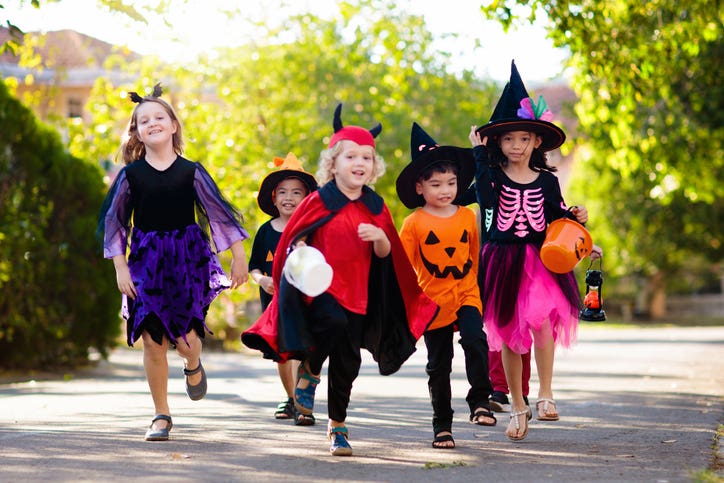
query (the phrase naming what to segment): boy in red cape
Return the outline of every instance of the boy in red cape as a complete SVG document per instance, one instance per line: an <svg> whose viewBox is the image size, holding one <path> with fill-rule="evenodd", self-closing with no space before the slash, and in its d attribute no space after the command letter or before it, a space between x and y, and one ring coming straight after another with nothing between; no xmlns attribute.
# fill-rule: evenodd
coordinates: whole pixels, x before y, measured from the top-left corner
<svg viewBox="0 0 724 483"><path fill-rule="evenodd" d="M355 126L343 126L340 118L341 104L335 110L333 135L326 150L322 152L317 178L321 188L304 199L289 221L276 250L272 276L276 288L272 301L259 320L240 337L247 347L262 351L265 357L280 361L292 358L301 360L294 397L295 409L305 415L313 410L315 391L323 363L329 357L328 378L328 436L332 443L330 451L334 456L352 455L345 423L352 385L358 374L361 363L360 349L364 346L373 356L382 375L395 373L415 350L416 343L438 312L438 307L420 288L384 200L369 187L384 171L384 160L376 153L374 137L382 130L379 124L370 130ZM314 298L307 297L291 285L282 274L287 254L299 244L309 244L322 252L334 273L331 285L325 292Z"/></svg>

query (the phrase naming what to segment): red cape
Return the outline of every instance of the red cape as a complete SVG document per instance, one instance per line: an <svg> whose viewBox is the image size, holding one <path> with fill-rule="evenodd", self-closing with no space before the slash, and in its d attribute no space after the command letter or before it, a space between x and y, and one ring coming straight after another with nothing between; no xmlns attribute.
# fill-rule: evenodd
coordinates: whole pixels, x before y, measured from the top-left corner
<svg viewBox="0 0 724 483"><path fill-rule="evenodd" d="M379 366L380 373L385 375L395 373L415 350L415 344L437 314L439 308L419 287L415 273L407 257L390 214L381 197L366 186L360 200L372 213L375 224L384 230L391 244L390 255L381 259L374 256L370 267L368 305L363 336L363 347L370 351ZM299 292L288 283L282 274L288 248L298 239L311 233L350 202L331 181L303 200L286 226L275 253L272 277L276 288L271 302L259 319L241 335L242 342L248 347L261 351L265 357L280 362L291 358L304 359L312 344L309 334L306 307Z"/></svg>

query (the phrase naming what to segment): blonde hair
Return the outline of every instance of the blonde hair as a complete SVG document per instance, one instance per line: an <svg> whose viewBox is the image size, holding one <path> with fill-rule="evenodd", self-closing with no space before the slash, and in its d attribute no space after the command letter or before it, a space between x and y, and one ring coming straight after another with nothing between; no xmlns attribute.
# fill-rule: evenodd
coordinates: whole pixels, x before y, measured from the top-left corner
<svg viewBox="0 0 724 483"><path fill-rule="evenodd" d="M335 158L341 153L344 140L341 140L332 147L321 151L318 168L316 174L316 178L320 187L335 178L332 170ZM374 151L373 174L366 184L372 185L384 174L386 169L385 162L382 156L377 153L376 148Z"/></svg>
<svg viewBox="0 0 724 483"><path fill-rule="evenodd" d="M145 156L146 152L145 146L138 137L137 132L137 111L142 104L148 102L154 102L162 106L168 114L173 122L176 126L176 131L172 137L173 148L175 153L179 156L183 154L183 139L182 126L180 121L172 106L164 100L153 96L144 96L141 101L137 103L131 115L131 118L126 128L121 146L119 150L119 155L124 163L127 165Z"/></svg>

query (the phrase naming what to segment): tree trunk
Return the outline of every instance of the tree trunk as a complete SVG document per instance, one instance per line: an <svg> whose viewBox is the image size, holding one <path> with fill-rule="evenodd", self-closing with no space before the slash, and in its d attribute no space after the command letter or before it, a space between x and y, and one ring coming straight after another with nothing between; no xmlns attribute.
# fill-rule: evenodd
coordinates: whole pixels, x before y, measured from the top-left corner
<svg viewBox="0 0 724 483"><path fill-rule="evenodd" d="M660 271L649 278L649 292L648 313L652 319L660 319L666 316L666 305L665 274Z"/></svg>

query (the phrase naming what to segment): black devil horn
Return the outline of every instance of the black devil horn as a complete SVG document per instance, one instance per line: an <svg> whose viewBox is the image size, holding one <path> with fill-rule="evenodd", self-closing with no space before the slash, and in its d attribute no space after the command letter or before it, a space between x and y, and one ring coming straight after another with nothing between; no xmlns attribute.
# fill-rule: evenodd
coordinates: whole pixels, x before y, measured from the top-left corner
<svg viewBox="0 0 724 483"><path fill-rule="evenodd" d="M162 87L160 83L157 83L154 87L151 95L153 96L151 97L159 97L162 95L163 91Z"/></svg>
<svg viewBox="0 0 724 483"><path fill-rule="evenodd" d="M333 122L333 128L335 133L342 129L343 125L341 119L341 115L342 103L339 103L335 109L334 113Z"/></svg>
<svg viewBox="0 0 724 483"><path fill-rule="evenodd" d="M382 129L382 125L379 123L368 131L372 134L373 138L376 138L380 133Z"/></svg>
<svg viewBox="0 0 724 483"><path fill-rule="evenodd" d="M129 92L128 95L129 99L133 102L135 103L139 103L143 102L143 98L136 92Z"/></svg>

